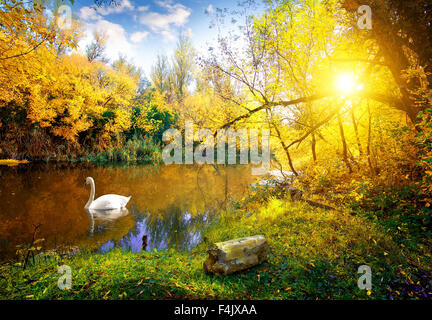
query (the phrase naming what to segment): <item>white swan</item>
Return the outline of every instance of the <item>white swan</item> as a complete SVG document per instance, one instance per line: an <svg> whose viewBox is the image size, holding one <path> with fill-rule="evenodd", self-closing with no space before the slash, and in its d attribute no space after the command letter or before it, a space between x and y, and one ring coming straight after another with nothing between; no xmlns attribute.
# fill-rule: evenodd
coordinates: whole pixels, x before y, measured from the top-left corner
<svg viewBox="0 0 432 320"><path fill-rule="evenodd" d="M87 177L85 183L91 185L91 190L89 199L84 208L86 209L101 210L105 210L120 209L125 208L127 204L131 198L131 196L128 197L112 194L103 195L95 200L94 198L95 194L95 185L94 181L92 177Z"/></svg>

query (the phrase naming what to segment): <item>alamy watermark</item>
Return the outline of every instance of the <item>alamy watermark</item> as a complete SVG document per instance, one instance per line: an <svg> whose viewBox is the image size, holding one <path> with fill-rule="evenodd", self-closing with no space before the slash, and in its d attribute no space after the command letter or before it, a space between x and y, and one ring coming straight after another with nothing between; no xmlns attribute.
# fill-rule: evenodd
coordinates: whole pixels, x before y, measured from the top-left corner
<svg viewBox="0 0 432 320"><path fill-rule="evenodd" d="M63 30L71 29L72 27L72 9L70 6L66 5L62 5L57 8L56 22L58 27Z"/></svg>
<svg viewBox="0 0 432 320"><path fill-rule="evenodd" d="M357 26L358 24L359 29L365 30L371 30L372 28L372 10L370 6L366 5L362 5L358 8L357 13L362 16L360 16L357 21Z"/></svg>
<svg viewBox="0 0 432 320"><path fill-rule="evenodd" d="M59 266L57 273L62 274L63 274L58 280L58 288L61 290L70 290L72 287L72 274L71 267L67 265L61 265L63 266Z"/></svg>
<svg viewBox="0 0 432 320"><path fill-rule="evenodd" d="M371 290L372 288L372 273L371 268L367 265L361 265L360 267L359 265L358 272L359 274L363 274L359 277L357 284L358 284L358 288L364 290L364 289Z"/></svg>
<svg viewBox="0 0 432 320"><path fill-rule="evenodd" d="M195 163L200 164L215 164L215 147L216 145L217 164L237 164L237 141L239 141L240 164L248 164L249 160L253 164L262 166L252 168L252 175L262 175L268 173L270 169L270 129L240 129L236 130L230 129L219 129L215 136L210 129L199 129L194 133L194 123L189 121L185 123L184 140L184 144L181 131L176 129L169 129L164 132L163 137L163 142L169 142L164 148L162 154L162 159L166 165L174 164L191 164ZM198 142L200 144L194 148L194 142ZM258 136L261 130L261 142ZM184 162L183 159L183 145L184 147ZM259 146L261 146L261 152L259 152ZM226 153L226 148L228 151L228 157Z"/></svg>

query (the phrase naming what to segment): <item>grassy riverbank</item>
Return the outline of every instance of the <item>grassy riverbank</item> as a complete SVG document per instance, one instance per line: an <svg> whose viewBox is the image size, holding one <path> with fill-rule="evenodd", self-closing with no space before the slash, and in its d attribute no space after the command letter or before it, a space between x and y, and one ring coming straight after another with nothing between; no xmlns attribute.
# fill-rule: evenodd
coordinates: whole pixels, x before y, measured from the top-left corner
<svg viewBox="0 0 432 320"><path fill-rule="evenodd" d="M0 159L0 165L14 166L20 164L25 164L31 162L79 162L104 163L114 163L124 161L139 161L157 164L162 162L162 145L151 137L135 135L127 139L122 137L117 144L109 146L103 148L97 145L88 148L73 146L66 144L57 145L53 150L46 150L42 154L35 156L25 154L21 155L14 155L14 157L18 156L19 159L25 159L27 160L5 159ZM0 155L2 149L0 147Z"/></svg>
<svg viewBox="0 0 432 320"><path fill-rule="evenodd" d="M205 230L203 242L191 252L177 252L173 250L138 253L123 252L118 248L104 255L84 253L74 257L62 258L29 266L23 271L20 265L4 264L0 266L0 299L170 299L174 298L201 299L374 299L431 298L430 280L423 276L431 270L431 257L426 250L413 252L396 244L384 230L363 218L344 213L313 208L304 203L272 198L264 204L243 201L224 212L217 223ZM211 243L256 234L264 234L268 240L270 248L267 261L261 265L244 272L223 277L205 275L202 265L206 255L205 251ZM357 286L357 268L364 264L370 265L373 273L373 286L371 291L359 290ZM63 264L69 265L72 270L72 290L59 290L57 286L59 276L56 269Z"/></svg>

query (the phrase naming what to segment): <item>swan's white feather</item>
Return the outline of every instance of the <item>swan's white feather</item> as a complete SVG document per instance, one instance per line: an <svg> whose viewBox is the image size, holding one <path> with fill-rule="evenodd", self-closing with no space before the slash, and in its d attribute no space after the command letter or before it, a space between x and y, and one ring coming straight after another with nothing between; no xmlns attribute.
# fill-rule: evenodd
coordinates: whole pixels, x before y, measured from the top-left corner
<svg viewBox="0 0 432 320"><path fill-rule="evenodd" d="M104 210L123 208L125 208L127 204L131 198L131 196L127 197L114 194L108 194L100 197L94 200L90 205L89 209Z"/></svg>

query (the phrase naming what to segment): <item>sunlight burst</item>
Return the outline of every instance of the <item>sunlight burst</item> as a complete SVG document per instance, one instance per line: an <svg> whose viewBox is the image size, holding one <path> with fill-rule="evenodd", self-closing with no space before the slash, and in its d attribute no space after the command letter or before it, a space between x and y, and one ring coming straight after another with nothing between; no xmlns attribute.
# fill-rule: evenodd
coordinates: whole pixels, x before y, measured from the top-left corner
<svg viewBox="0 0 432 320"><path fill-rule="evenodd" d="M357 90L361 88L361 86L357 85L353 75L349 74L342 74L341 76L340 74L336 81L336 86L339 91L345 93L350 93L357 89Z"/></svg>

